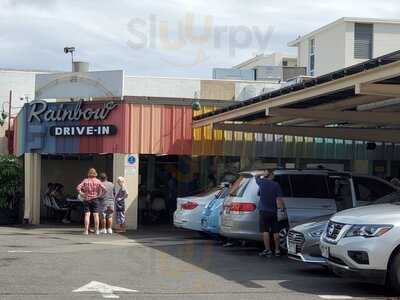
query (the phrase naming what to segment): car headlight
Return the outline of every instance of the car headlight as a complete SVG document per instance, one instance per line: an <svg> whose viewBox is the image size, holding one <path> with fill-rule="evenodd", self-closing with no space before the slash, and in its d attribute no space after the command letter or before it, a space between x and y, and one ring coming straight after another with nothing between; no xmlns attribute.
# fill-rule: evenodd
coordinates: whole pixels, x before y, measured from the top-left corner
<svg viewBox="0 0 400 300"><path fill-rule="evenodd" d="M311 236L313 238L320 238L324 231L324 229L317 229L319 230L312 231L308 233L310 237Z"/></svg>
<svg viewBox="0 0 400 300"><path fill-rule="evenodd" d="M385 225L373 224L369 224L367 225L353 225L347 232L345 236L346 237L356 237L358 236L368 238L381 236L393 228L393 225Z"/></svg>

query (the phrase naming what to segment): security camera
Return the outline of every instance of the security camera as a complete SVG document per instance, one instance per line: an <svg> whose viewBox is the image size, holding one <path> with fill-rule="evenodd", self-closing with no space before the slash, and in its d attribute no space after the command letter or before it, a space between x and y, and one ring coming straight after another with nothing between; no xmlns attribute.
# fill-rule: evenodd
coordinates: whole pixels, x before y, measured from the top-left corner
<svg viewBox="0 0 400 300"><path fill-rule="evenodd" d="M192 109L195 111L197 111L201 110L201 104L200 102L196 100L197 101L193 101L192 105Z"/></svg>
<svg viewBox="0 0 400 300"><path fill-rule="evenodd" d="M64 52L65 54L69 53L73 53L75 51L75 47L64 47Z"/></svg>

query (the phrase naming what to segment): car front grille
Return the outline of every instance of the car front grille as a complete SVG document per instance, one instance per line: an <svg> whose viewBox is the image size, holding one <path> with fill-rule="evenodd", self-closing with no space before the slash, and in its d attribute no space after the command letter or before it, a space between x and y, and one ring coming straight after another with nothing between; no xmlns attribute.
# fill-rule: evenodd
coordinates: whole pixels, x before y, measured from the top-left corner
<svg viewBox="0 0 400 300"><path fill-rule="evenodd" d="M294 231L295 230L290 230L288 233L288 241L291 245L292 244L296 245L296 252L301 252L305 241L304 235L302 233Z"/></svg>
<svg viewBox="0 0 400 300"><path fill-rule="evenodd" d="M330 239L336 240L341 231L345 225L345 224L329 221L326 231L326 237Z"/></svg>

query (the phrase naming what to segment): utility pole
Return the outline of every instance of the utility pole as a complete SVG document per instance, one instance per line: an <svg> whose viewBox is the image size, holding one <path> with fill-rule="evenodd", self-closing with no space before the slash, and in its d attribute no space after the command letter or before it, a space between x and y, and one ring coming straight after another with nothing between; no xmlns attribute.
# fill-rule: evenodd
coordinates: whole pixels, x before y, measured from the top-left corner
<svg viewBox="0 0 400 300"><path fill-rule="evenodd" d="M10 90L9 93L9 107L8 122L8 130L10 133L11 127L11 117L12 101L12 90Z"/></svg>
<svg viewBox="0 0 400 300"><path fill-rule="evenodd" d="M72 55L74 55L75 47L64 47L64 53L66 54L70 53L71 55L71 62L73 65L74 60L74 56Z"/></svg>

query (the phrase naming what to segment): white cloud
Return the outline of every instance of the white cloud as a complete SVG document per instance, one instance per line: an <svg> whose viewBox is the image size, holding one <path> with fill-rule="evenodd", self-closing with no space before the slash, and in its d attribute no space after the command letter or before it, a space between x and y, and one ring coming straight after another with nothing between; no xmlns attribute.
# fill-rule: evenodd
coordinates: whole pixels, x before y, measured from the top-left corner
<svg viewBox="0 0 400 300"><path fill-rule="evenodd" d="M397 18L400 6L397 0L374 1L352 0L323 1L307 0L300 1L290 0L271 1L263 0L219 0L214 2L197 0L152 1L148 0L137 1L123 0L118 1L40 0L11 0L0 3L0 40L2 44L0 51L0 67L21 68L43 68L59 70L70 68L68 58L61 52L64 46L72 45L77 48L76 59L88 60L95 69L124 69L128 74L137 75L205 77L211 77L211 69L216 66L231 66L260 52L287 51L294 53L294 49L285 47L287 42L297 37L343 16L387 18ZM169 36L173 41L179 36L178 25L191 12L195 17L194 21L195 34L202 34L204 27L204 16L211 16L213 29L229 26L230 30L241 30L258 28L261 34L272 28L272 34L265 49L260 49L253 36L249 44L239 49L232 56L233 45L229 43L229 35L222 33L217 46L214 39L210 39L205 43L187 43L181 48L173 50L160 46L160 34L151 35L151 15L155 16L157 23L163 21L168 23ZM142 20L145 26L135 26L149 41L151 36L157 47L144 47L136 50L128 46L128 41L138 41L141 37L127 29L131 19Z"/></svg>

